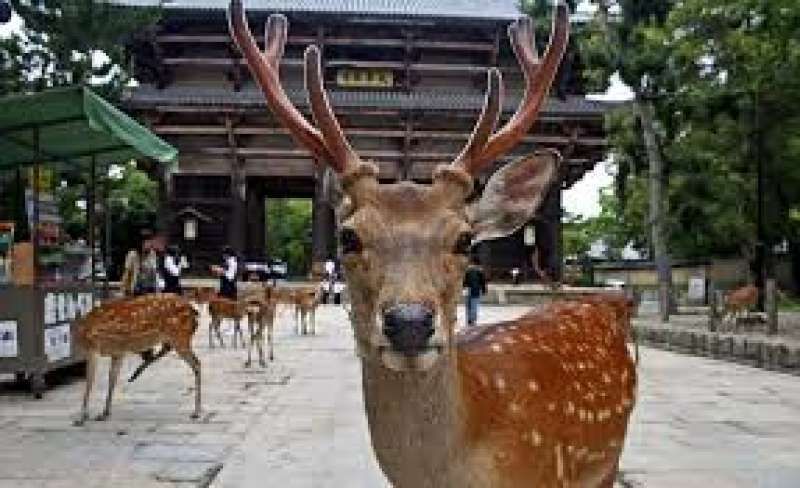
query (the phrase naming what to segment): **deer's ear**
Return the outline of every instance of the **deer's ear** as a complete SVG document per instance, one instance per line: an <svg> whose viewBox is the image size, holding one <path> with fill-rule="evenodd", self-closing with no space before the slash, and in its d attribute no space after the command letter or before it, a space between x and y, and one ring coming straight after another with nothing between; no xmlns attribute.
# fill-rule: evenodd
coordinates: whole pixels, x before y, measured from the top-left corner
<svg viewBox="0 0 800 488"><path fill-rule="evenodd" d="M554 151L538 151L533 154L513 161L495 173L489 180L480 198L469 206L468 211L475 235L475 243L507 236L526 224L535 214L551 184L555 179L561 159L560 155Z"/></svg>

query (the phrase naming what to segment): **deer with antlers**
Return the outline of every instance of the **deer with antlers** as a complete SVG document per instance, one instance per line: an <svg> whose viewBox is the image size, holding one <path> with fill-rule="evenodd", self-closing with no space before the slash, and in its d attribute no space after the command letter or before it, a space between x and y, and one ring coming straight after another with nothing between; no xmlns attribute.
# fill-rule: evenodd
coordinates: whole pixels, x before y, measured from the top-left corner
<svg viewBox="0 0 800 488"><path fill-rule="evenodd" d="M146 366L173 350L189 365L195 375L195 407L191 417L198 418L201 410L201 383L200 362L192 349L191 341L198 325L197 313L189 302L180 297L170 294L150 294L139 297L119 299L102 304L77 321L76 342L87 356L86 381L81 413L75 424L82 425L88 418L88 404L93 387L97 358L101 355L111 357L108 386L105 408L96 420L105 420L110 416L113 394L125 354L139 354L143 351L148 351L157 345L163 346L158 354L143 354L144 361L131 380L140 374Z"/></svg>
<svg viewBox="0 0 800 488"><path fill-rule="evenodd" d="M480 199L468 205L476 175L513 148L532 127L554 79L568 41L568 11L564 5L557 5L549 47L541 60L536 52L532 22L524 17L510 26L510 39L525 76L525 94L512 119L495 132L502 105L501 71L489 69L486 102L470 140L452 164L436 169L431 186L409 182L380 184L375 164L361 160L347 140L324 91L320 49L311 45L305 52L306 85L316 126L312 125L289 100L278 78L289 23L284 16L272 15L267 22L265 50L260 50L249 29L241 0L231 0L229 10L230 31L274 115L287 128L296 142L309 150L316 161L328 164L337 173L344 197L337 211L342 264L350 292L354 333L362 364L365 407L374 451L384 473L397 488L490 488L545 486L612 486L634 398L635 370L625 345L625 310L612 299L551 305L523 319L455 333L456 306L471 244L511 234L531 219L558 170L561 157L553 151L540 151L506 165L490 178Z"/></svg>

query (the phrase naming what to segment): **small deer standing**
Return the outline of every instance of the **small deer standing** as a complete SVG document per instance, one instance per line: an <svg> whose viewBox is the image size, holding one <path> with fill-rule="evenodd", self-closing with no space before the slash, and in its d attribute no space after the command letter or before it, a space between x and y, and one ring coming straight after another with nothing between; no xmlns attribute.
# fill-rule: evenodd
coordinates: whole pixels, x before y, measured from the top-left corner
<svg viewBox="0 0 800 488"><path fill-rule="evenodd" d="M80 426L88 419L88 404L93 386L97 359L99 355L111 357L107 395L104 409L96 420L105 420L110 416L113 394L125 354L137 354L161 344L163 349L155 356L160 358L172 349L191 367L195 377L195 406L191 418L199 418L201 410L201 363L192 349L192 338L198 326L197 313L189 302L173 294L154 294L133 298L126 298L103 303L76 322L76 343L85 352L87 360L85 389L81 413L75 424ZM144 365L155 359L146 357Z"/></svg>
<svg viewBox="0 0 800 488"><path fill-rule="evenodd" d="M224 319L229 319L233 321L234 331L232 342L233 348L237 348L240 341L243 348L245 346L244 335L241 325L242 320L247 316L247 305L246 301L233 300L223 297L215 296L208 299L208 309L210 317L209 328L209 348L214 348L214 336L219 342L220 347L224 347L224 341L221 332L221 324Z"/></svg>
<svg viewBox="0 0 800 488"><path fill-rule="evenodd" d="M229 9L230 30L275 117L288 129L295 141L310 150L315 161L328 163L337 174L345 197L337 211L342 264L350 292L352 323L362 366L365 405L373 448L383 471L395 488L470 488L611 487L615 479L635 390L635 370L626 346L628 302L611 297L582 302L553 304L525 318L455 334L456 308L471 244L511 234L530 221L557 173L561 157L553 151L541 151L507 164L490 178L480 198L472 202L475 177L518 144L533 126L555 76L568 41L569 20L566 6L558 4L548 49L541 60L536 51L531 19L521 19L510 26L509 36L525 77L525 92L517 112L495 133L502 105L500 70L489 69L487 99L472 136L453 164L436 169L431 186L408 182L380 184L376 165L361 160L347 140L324 91L320 49L312 45L305 52L306 87L316 128L294 107L279 82L279 67L287 36L287 18L276 14L269 18L263 52L249 30L241 0L232 0Z"/></svg>
<svg viewBox="0 0 800 488"><path fill-rule="evenodd" d="M250 337L250 341L247 348L248 354L245 367L250 367L252 363L252 349L254 345L258 348L259 360L260 366L265 367L266 363L263 350L264 336L265 330L268 346L269 360L274 361L273 340L274 320L275 320L277 305L277 298L272 287L266 287L263 292L263 296L249 300L247 305L248 325Z"/></svg>
<svg viewBox="0 0 800 488"><path fill-rule="evenodd" d="M321 293L319 287L305 287L296 289L293 294L292 299L295 309L295 316L297 328L297 333L304 335L311 334L316 335L316 310L321 302Z"/></svg>

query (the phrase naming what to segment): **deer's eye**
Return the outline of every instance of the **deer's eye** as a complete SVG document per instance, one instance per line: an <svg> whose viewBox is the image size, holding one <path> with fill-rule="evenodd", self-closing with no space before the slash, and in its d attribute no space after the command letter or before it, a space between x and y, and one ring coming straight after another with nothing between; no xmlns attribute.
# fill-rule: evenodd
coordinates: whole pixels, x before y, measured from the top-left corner
<svg viewBox="0 0 800 488"><path fill-rule="evenodd" d="M340 231L339 238L342 254L350 254L359 253L362 251L363 247L362 243L356 232L351 228L344 228Z"/></svg>
<svg viewBox="0 0 800 488"><path fill-rule="evenodd" d="M464 255L468 255L470 251L472 245L473 235L471 232L462 232L458 237L455 245L453 251L456 254Z"/></svg>

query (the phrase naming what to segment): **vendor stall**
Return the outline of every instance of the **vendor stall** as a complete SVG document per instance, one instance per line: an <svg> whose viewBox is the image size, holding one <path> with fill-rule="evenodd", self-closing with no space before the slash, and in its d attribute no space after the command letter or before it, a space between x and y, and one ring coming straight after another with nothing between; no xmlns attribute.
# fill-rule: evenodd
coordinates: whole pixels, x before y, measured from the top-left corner
<svg viewBox="0 0 800 488"><path fill-rule="evenodd" d="M18 379L29 379L34 394L39 397L45 387L45 374L55 369L77 363L83 358L72 346L73 323L108 295L107 276L102 276L106 286L99 286L100 270L97 244L96 192L98 169L108 171L108 164L147 160L159 163L174 163L177 157L176 150L87 88L76 87L0 98L0 374L15 374ZM71 235L65 231L55 196L57 186L67 188L76 178L83 178L86 191L82 202L85 209L85 223L79 235Z"/></svg>

